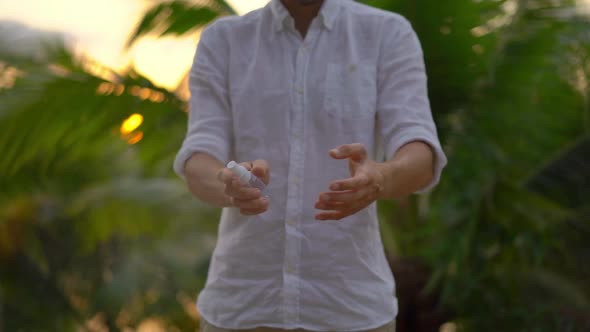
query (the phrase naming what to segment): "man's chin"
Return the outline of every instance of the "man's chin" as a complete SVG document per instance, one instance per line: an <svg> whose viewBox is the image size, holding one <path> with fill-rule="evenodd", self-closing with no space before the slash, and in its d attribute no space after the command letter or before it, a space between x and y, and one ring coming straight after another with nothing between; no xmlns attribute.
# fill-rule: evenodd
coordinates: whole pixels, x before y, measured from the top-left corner
<svg viewBox="0 0 590 332"><path fill-rule="evenodd" d="M300 5L305 6L317 4L322 2L324 0L297 0L297 1Z"/></svg>

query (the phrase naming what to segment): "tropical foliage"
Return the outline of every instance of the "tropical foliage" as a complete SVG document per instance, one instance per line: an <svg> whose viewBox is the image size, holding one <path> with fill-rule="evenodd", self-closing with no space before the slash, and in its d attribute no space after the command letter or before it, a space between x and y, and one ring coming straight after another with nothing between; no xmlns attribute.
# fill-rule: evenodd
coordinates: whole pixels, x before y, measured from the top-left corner
<svg viewBox="0 0 590 332"><path fill-rule="evenodd" d="M187 331L196 329L199 321L193 305L197 291L203 285L211 249L214 239L216 211L203 206L190 197L183 183L172 174L171 164L186 129L186 104L176 94L158 87L134 71L118 74L84 57L75 56L67 44L55 42L29 56L12 53L14 48L0 41L0 149L3 155L0 168L0 331L115 331L147 324L156 325L167 331Z"/></svg>
<svg viewBox="0 0 590 332"><path fill-rule="evenodd" d="M590 39L588 18L577 15L574 1L457 1L440 3L430 12L427 3L382 1L374 4L403 13L412 21L424 44L434 110L450 161L442 182L426 204L417 200L403 222L395 222L390 233L395 235L398 253L424 258L435 268L430 287L442 286L444 306L452 311L461 327L470 331L579 331L588 329L590 306L590 271L586 266L590 258L585 240L590 234L590 218L587 213L589 190L578 185L590 177L589 154L577 156L581 162L564 165L560 174L547 175L544 166L560 162L574 146L585 144L590 134L588 80L590 73ZM567 191L554 195L549 188L532 188L531 183L556 181L570 174L579 174L578 182L572 180ZM384 211L399 214L399 206Z"/></svg>
<svg viewBox="0 0 590 332"><path fill-rule="evenodd" d="M432 106L450 162L439 187L429 195L381 205L383 237L391 257L410 257L425 263L433 271L425 291L440 290L440 306L450 313L457 328L467 331L584 331L590 329L590 245L590 208L588 204L590 171L590 22L578 12L575 0L466 0L446 1L366 0L371 5L403 14L411 21L422 42L427 65ZM210 251L215 238L217 212L193 200L171 170L172 159L184 134L186 103L173 92L158 87L137 72L116 73L82 57L74 56L67 46L53 43L42 56L13 55L0 39L0 216L0 331L124 330L152 322L167 331L195 330L199 318L192 302L205 279ZM129 45L146 35L189 35L219 16L234 13L224 1L156 1L129 37Z"/></svg>

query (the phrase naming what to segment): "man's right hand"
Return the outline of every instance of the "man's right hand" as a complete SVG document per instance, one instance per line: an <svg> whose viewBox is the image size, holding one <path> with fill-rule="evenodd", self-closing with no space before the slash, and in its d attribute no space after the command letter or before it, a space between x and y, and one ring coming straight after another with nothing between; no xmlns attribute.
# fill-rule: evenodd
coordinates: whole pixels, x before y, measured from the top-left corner
<svg viewBox="0 0 590 332"><path fill-rule="evenodd" d="M242 215L258 215L268 210L269 202L267 197L262 197L260 190L241 183L238 178L227 168L221 168L218 173L218 179L225 184L225 193L229 201L228 205L239 208ZM257 160L253 162L245 162L240 164L243 166L268 185L270 178L270 170L267 162L263 160Z"/></svg>

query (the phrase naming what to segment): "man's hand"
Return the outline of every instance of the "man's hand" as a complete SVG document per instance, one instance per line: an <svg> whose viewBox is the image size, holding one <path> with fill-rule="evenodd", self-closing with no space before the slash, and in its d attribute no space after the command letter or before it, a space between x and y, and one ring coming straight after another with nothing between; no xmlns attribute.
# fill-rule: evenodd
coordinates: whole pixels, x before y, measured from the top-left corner
<svg viewBox="0 0 590 332"><path fill-rule="evenodd" d="M377 198L384 186L384 176L379 168L379 164L367 158L367 152L363 144L346 144L330 151L330 156L335 159L348 159L351 178L333 181L330 185L330 191L321 193L315 205L316 208L325 211L317 214L315 219L322 220L339 220L354 214L365 208L378 199Z"/></svg>
<svg viewBox="0 0 590 332"><path fill-rule="evenodd" d="M268 198L262 197L259 189L242 184L236 176L227 168L223 168L218 171L218 179L225 184L225 193L228 199L228 205L239 208L242 215L257 215L263 213L268 209L269 203ZM268 185L270 178L270 170L267 162L263 160L257 160L253 162L245 162L241 164L264 182Z"/></svg>

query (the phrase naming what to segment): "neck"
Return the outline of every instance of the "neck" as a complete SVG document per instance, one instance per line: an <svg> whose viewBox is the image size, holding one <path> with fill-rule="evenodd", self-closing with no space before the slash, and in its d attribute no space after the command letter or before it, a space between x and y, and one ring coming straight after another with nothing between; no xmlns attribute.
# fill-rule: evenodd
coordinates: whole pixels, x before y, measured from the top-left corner
<svg viewBox="0 0 590 332"><path fill-rule="evenodd" d="M305 36L313 19L317 16L323 4L324 0L280 0L293 18L295 22L295 27L300 33L303 38L305 38Z"/></svg>

